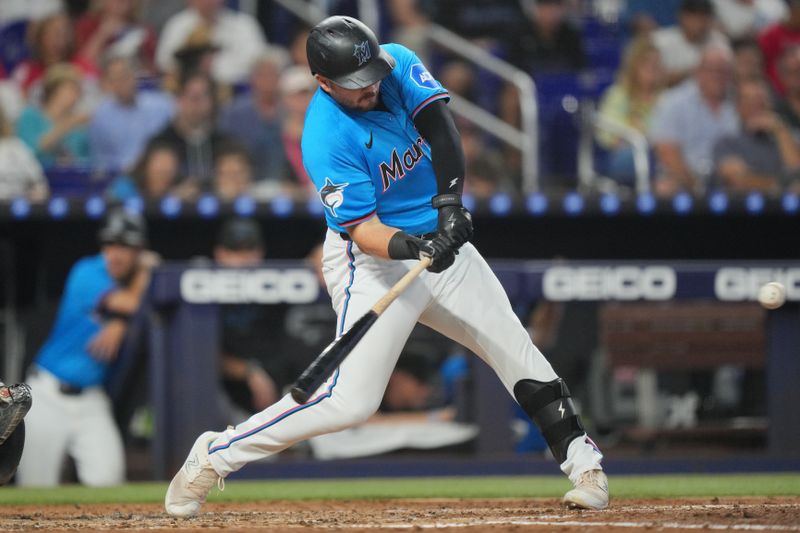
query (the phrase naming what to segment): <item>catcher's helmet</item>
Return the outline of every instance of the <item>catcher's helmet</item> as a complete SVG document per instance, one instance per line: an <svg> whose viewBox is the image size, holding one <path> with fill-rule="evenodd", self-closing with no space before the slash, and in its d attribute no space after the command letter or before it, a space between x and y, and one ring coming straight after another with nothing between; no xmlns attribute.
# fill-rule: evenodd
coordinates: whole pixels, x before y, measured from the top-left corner
<svg viewBox="0 0 800 533"><path fill-rule="evenodd" d="M332 16L319 23L310 31L306 45L307 56L312 74L319 74L331 80L337 85L347 89L358 89L366 87L382 79L391 72L396 63L395 59L380 47L375 34L365 25L355 18L342 16Z"/></svg>
<svg viewBox="0 0 800 533"><path fill-rule="evenodd" d="M98 237L101 244L120 244L132 247L143 247L147 244L146 229L146 223L144 219L141 215L131 212L123 208L115 208L109 212L103 226L98 233Z"/></svg>

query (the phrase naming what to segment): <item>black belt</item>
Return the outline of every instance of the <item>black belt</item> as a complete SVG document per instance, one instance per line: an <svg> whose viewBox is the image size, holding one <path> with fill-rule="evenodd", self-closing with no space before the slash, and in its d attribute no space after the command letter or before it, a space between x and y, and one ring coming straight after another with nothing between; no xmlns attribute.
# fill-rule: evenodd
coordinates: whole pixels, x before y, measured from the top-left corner
<svg viewBox="0 0 800 533"><path fill-rule="evenodd" d="M431 232L429 233L414 235L412 236L425 240L431 240L439 234L436 232ZM352 240L350 236L347 232L338 232L341 238L346 241L350 241Z"/></svg>
<svg viewBox="0 0 800 533"><path fill-rule="evenodd" d="M78 395L82 394L85 389L82 387L72 385L64 382L59 382L59 390L62 394L67 395L73 396L74 395Z"/></svg>
<svg viewBox="0 0 800 533"><path fill-rule="evenodd" d="M77 386L58 380L59 390L62 394L71 396L78 395L82 394L85 389L84 387ZM30 372L33 377L39 373L38 369L34 369Z"/></svg>

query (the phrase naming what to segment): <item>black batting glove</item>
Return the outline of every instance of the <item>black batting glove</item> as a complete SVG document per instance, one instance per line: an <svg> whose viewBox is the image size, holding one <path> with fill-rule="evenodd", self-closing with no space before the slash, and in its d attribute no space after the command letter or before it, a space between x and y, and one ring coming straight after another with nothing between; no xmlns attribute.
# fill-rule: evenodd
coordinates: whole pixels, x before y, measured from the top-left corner
<svg viewBox="0 0 800 533"><path fill-rule="evenodd" d="M455 256L458 252L451 240L446 237L440 235L431 240L423 240L419 250L420 257L429 257L433 260L427 270L434 273L439 273L450 267L455 262Z"/></svg>
<svg viewBox="0 0 800 533"><path fill-rule="evenodd" d="M438 236L431 240L425 240L414 237L402 231L398 231L392 237L388 245L388 254L390 258L398 260L419 259L423 257L430 257L433 263L426 269L435 273L441 272L453 264L457 250L449 239L442 236Z"/></svg>
<svg viewBox="0 0 800 533"><path fill-rule="evenodd" d="M446 237L452 242L454 247L457 249L470 240L473 234L472 217L468 210L463 207L460 194L440 194L432 198L432 207L438 209L438 226L437 230L440 235Z"/></svg>

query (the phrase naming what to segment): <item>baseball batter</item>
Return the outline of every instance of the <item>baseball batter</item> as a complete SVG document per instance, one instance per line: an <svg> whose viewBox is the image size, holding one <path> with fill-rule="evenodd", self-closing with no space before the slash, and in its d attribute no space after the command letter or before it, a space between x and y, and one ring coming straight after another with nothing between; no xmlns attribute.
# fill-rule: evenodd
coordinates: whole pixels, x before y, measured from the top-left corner
<svg viewBox="0 0 800 533"><path fill-rule="evenodd" d="M412 51L397 44L379 45L373 32L356 19L334 16L311 29L306 52L319 87L308 108L302 142L303 160L325 206L328 231L324 247L323 271L338 319L338 335L342 334L423 256L432 257L432 265L387 309L331 377L306 404L298 404L288 395L238 426L221 433L206 432L197 439L185 463L169 485L165 500L166 511L175 517L196 515L212 486L250 462L278 452L299 441L359 424L375 413L402 348L417 321L464 345L487 362L528 414L537 422L562 470L576 486L563 497L567 505L598 510L608 506L607 481L601 467L602 454L585 433L566 386L532 342L511 307L503 288L479 252L468 241L472 234L471 215L460 205L465 164L459 136L445 104L449 96Z"/></svg>

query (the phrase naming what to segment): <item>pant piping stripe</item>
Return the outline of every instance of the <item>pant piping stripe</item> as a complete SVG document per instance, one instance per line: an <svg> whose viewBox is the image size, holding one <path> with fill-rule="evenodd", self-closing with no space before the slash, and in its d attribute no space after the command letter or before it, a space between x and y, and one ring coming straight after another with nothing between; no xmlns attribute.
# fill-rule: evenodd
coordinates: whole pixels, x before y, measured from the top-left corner
<svg viewBox="0 0 800 533"><path fill-rule="evenodd" d="M209 449L210 454L229 448L232 444L255 434L274 425L295 413L317 404L329 397L332 396L332 392L337 383L340 372L340 368L337 368L332 382L326 391L314 399L304 404L296 406L278 415L264 424L241 435L234 437L226 444L215 446ZM341 324L339 328L339 335L341 335L344 327L347 309L350 297L350 289L354 281L355 265L355 260L352 250L352 241L347 244L347 254L350 259L348 266L350 273L348 283L345 288L345 301L342 314Z"/></svg>
<svg viewBox="0 0 800 533"><path fill-rule="evenodd" d="M211 454L226 449L236 442L246 438L272 426L291 415L319 403L326 398L330 397L334 388L338 381L339 373L339 369L337 368L333 381L327 391L308 403L296 406L282 413L266 423L239 436L232 438L228 443L210 448L208 453Z"/></svg>
<svg viewBox="0 0 800 533"><path fill-rule="evenodd" d="M348 283L344 288L345 298L338 333L340 337L343 333L343 331L349 302L351 295L350 290L354 282L355 266L355 258L352 249L353 242L351 241L347 243L346 252L349 259L348 267L350 272Z"/></svg>

